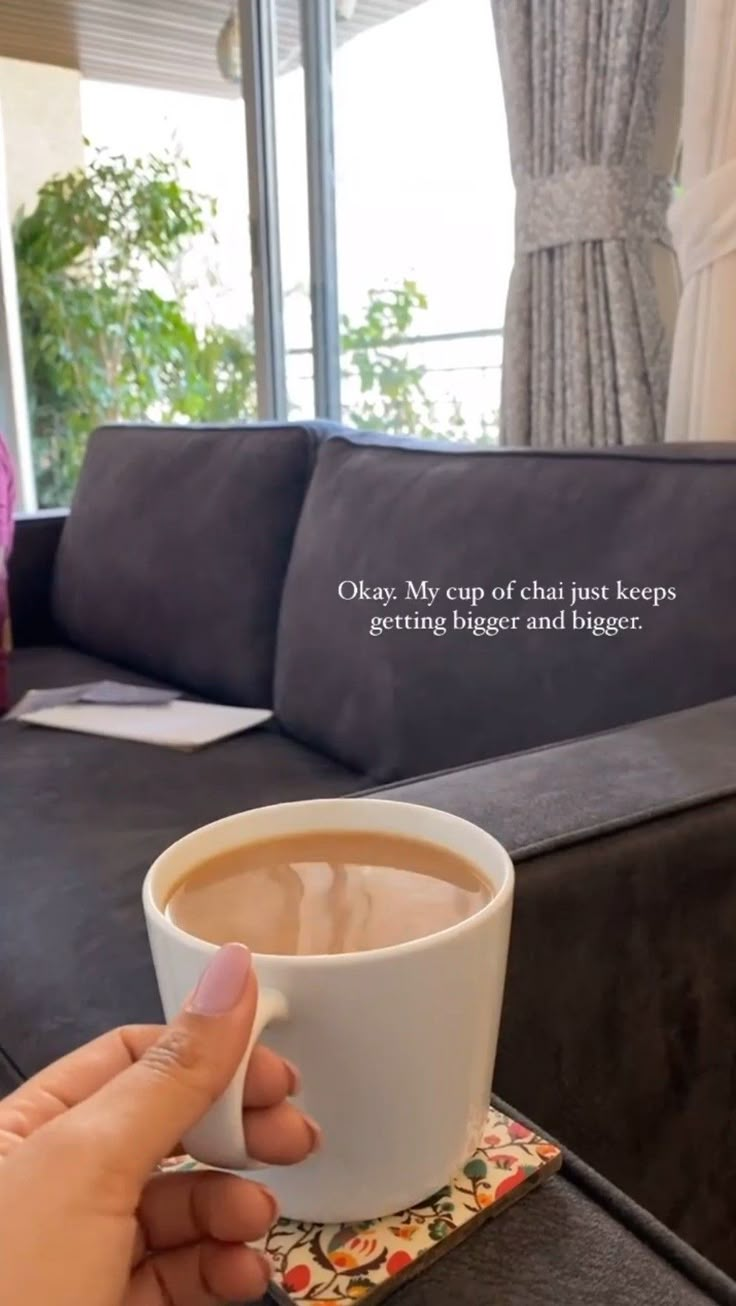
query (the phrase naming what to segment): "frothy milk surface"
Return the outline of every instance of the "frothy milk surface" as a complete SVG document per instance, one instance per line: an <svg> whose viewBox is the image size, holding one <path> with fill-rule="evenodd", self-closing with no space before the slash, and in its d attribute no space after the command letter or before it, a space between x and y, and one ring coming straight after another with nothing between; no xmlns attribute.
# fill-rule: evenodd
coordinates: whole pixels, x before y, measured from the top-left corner
<svg viewBox="0 0 736 1306"><path fill-rule="evenodd" d="M165 905L166 914L180 929L215 944L237 941L246 944L256 953L285 955L324 955L367 951L429 936L467 919L485 906L492 896L491 888L466 859L436 844L395 835L356 831L312 831L255 842L204 860L174 888Z"/></svg>

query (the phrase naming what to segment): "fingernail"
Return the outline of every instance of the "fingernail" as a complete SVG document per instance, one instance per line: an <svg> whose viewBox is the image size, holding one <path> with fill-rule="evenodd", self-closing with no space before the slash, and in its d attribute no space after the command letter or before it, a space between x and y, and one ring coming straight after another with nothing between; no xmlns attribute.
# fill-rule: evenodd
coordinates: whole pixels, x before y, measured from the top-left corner
<svg viewBox="0 0 736 1306"><path fill-rule="evenodd" d="M212 958L199 980L187 1004L187 1010L193 1013L213 1016L224 1014L232 1010L243 995L251 968L251 954L248 948L238 943L229 943L222 947Z"/></svg>
<svg viewBox="0 0 736 1306"><path fill-rule="evenodd" d="M269 1216L269 1227L276 1223L280 1215L280 1209L277 1201L270 1189L262 1185L254 1183L254 1187L257 1187L269 1205L270 1209Z"/></svg>
<svg viewBox="0 0 736 1306"><path fill-rule="evenodd" d="M283 1057L283 1063L287 1071L289 1079L289 1086L287 1095L292 1096L297 1094L301 1091L302 1085L302 1079L300 1071L292 1062Z"/></svg>
<svg viewBox="0 0 736 1306"><path fill-rule="evenodd" d="M271 1258L268 1254L258 1252L256 1254L265 1274L266 1278L270 1281L273 1275L274 1266Z"/></svg>
<svg viewBox="0 0 736 1306"><path fill-rule="evenodd" d="M311 1117L304 1115L304 1121L310 1134L311 1140L310 1154L316 1152L321 1148L323 1141L323 1132L320 1126Z"/></svg>

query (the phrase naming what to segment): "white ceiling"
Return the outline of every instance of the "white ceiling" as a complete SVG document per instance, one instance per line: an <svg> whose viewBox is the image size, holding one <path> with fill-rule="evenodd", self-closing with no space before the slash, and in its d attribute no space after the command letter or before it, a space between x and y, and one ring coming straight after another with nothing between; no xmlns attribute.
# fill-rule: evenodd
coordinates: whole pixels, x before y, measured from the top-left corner
<svg viewBox="0 0 736 1306"><path fill-rule="evenodd" d="M0 56L77 68L88 78L192 91L212 95L237 95L237 88L224 81L217 66L215 50L217 36L232 7L232 0L0 0ZM339 44L368 28L391 19L424 0L357 0L354 18L335 24ZM279 68L289 68L299 61L299 0L277 0Z"/></svg>

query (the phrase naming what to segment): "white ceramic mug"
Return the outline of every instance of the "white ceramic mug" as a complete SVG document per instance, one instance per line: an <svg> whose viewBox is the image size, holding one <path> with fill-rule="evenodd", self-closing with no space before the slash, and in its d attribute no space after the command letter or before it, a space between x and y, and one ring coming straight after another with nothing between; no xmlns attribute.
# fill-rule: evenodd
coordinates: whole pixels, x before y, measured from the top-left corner
<svg viewBox="0 0 736 1306"><path fill-rule="evenodd" d="M143 886L144 911L161 997L167 1020L178 1012L216 948L180 930L163 912L171 888L205 859L253 841L307 830L366 830L432 841L467 858L494 893L488 904L468 919L434 935L368 952L320 956L253 956L261 993L251 1047L257 1038L300 1067L304 1088L295 1102L318 1121L325 1133L322 1148L299 1166L259 1168L259 1176L273 1191L285 1217L310 1222L355 1222L406 1209L441 1188L477 1147L488 1107L502 1002L512 908L514 871L508 854L492 836L465 820L435 809L377 798L339 798L295 802L252 810L200 828L168 848L150 868ZM233 1171L254 1168L245 1151L241 1111L250 1046L229 1088L183 1142L194 1158Z"/></svg>

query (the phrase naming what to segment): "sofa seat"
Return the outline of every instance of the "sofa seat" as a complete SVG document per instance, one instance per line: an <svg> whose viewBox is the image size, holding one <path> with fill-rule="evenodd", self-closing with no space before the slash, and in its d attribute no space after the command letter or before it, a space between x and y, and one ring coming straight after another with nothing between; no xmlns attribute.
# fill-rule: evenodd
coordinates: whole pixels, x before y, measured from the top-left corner
<svg viewBox="0 0 736 1306"><path fill-rule="evenodd" d="M238 811L275 802L344 794L367 786L362 776L289 739L274 724L192 753L49 730L3 721L0 732L0 1048L25 1075L115 1024L158 1019L160 1013L140 904L141 883L148 865L167 845L191 829ZM44 688L104 678L141 682L141 678L68 649L34 648L16 651L11 660L11 682L15 699L28 688Z"/></svg>

